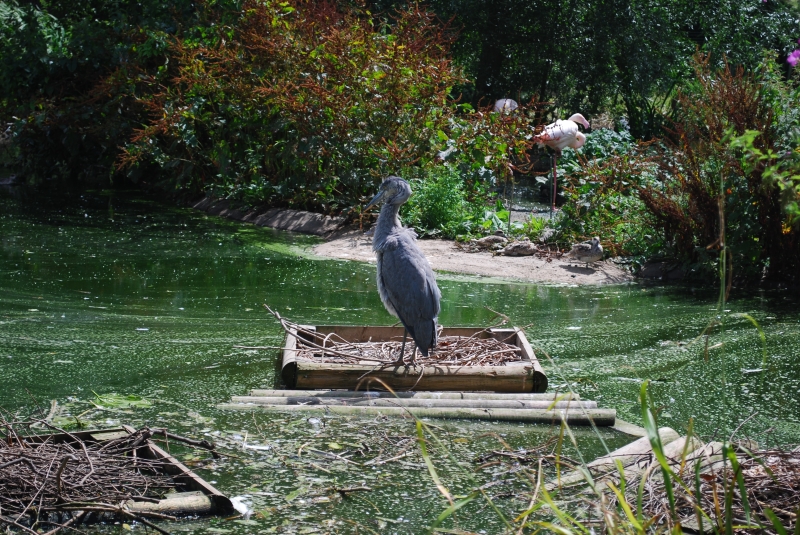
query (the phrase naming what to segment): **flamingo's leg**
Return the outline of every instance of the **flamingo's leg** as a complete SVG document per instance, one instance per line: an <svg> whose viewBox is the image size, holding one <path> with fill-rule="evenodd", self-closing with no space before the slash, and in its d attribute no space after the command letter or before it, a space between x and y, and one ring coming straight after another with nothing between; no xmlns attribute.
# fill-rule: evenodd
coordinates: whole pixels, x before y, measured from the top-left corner
<svg viewBox="0 0 800 535"><path fill-rule="evenodd" d="M557 152L553 154L553 174L551 198L551 203L550 218L552 219L554 214L556 199L556 190L557 171L556 173L557 166L557 162L558 154Z"/></svg>

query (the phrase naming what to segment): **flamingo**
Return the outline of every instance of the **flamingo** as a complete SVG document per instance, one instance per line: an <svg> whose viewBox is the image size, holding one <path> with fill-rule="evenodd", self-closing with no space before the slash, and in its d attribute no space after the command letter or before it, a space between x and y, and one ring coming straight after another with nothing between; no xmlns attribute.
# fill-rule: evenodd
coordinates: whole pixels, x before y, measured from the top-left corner
<svg viewBox="0 0 800 535"><path fill-rule="evenodd" d="M512 99L507 99L503 98L496 101L493 107L493 112L509 113L515 110L519 107L518 103Z"/></svg>
<svg viewBox="0 0 800 535"><path fill-rule="evenodd" d="M567 120L558 120L546 126L543 132L533 137L533 141L537 143L541 146L545 145L554 150L553 169L553 183L551 213L551 218L555 208L556 186L556 174L557 160L563 149L569 147L575 149L582 147L586 140L585 135L579 131L579 123L587 129L590 128L590 123L579 113L575 113Z"/></svg>

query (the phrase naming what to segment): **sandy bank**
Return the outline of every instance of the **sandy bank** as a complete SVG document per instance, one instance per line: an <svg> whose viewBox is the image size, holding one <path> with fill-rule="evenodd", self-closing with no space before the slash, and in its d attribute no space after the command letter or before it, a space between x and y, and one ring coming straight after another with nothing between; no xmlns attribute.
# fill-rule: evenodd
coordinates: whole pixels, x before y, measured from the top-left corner
<svg viewBox="0 0 800 535"><path fill-rule="evenodd" d="M542 283L592 285L625 283L635 279L632 274L608 260L597 263L589 267L562 259L545 259L533 256L518 257L494 256L489 252L470 253L460 248L452 241L431 239L422 239L417 242L435 270L462 274ZM242 210L231 207L228 201L206 198L192 206L211 214L263 226L322 236L326 241L313 247L313 254L323 257L366 262L375 262L375 256L371 248L371 238L364 236L363 231L343 228L343 220L309 212L282 209Z"/></svg>
<svg viewBox="0 0 800 535"><path fill-rule="evenodd" d="M494 256L489 252L470 253L461 249L453 241L430 239L420 239L417 243L428 259L434 270L464 274L541 283L590 285L626 283L635 279L632 274L608 260L597 263L587 268L586 265L559 259L546 260L535 256L516 257L502 256ZM375 262L375 255L371 248L371 239L358 230L350 230L337 233L331 238L313 248L315 254L325 257L358 261Z"/></svg>

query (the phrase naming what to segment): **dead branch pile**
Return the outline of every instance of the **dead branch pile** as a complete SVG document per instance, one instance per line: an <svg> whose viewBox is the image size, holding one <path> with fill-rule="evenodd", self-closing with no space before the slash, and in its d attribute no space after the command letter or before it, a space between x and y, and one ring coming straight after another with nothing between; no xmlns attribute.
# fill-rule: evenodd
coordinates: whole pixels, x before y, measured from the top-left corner
<svg viewBox="0 0 800 535"><path fill-rule="evenodd" d="M770 510L789 534L795 532L800 512L800 450L790 451L767 450L754 453L752 457L740 455L739 470L746 490L747 504L750 514L749 524L744 501L734 472L728 463L724 468L720 462L713 470L699 475L699 495L696 495L696 487L693 474L687 478L693 492L689 493L678 485L674 485L676 508L683 525L697 525L697 506L701 508L710 518L703 517L705 532L712 531L712 521L720 531L726 522L726 501L730 500L730 518L738 533L778 533L766 510ZM649 488L643 504L650 514L667 522L670 516L667 494L662 482ZM744 526L752 526L749 530Z"/></svg>
<svg viewBox="0 0 800 535"><path fill-rule="evenodd" d="M124 504L130 500L158 502L160 497L176 486L171 477L163 474L164 461L148 459L137 456L137 449L144 445L154 432L145 428L124 437L102 442L84 441L59 429L70 438L66 440L27 438L21 431L38 422L10 422L0 417L0 529L13 528L26 533L42 533L53 534L64 528L92 520L102 519L109 514L135 519L153 527L143 516L155 518L172 518L161 514L145 512L130 513Z"/></svg>
<svg viewBox="0 0 800 535"><path fill-rule="evenodd" d="M377 342L351 342L334 333L323 336L319 333L289 322L281 318L281 323L287 332L294 331L298 334L297 357L321 362L341 364L371 362L378 364L391 364L397 362L402 346L402 340ZM438 365L457 366L501 366L522 360L522 355L519 347L493 338L479 338L475 335L470 337L452 336L440 336L436 345L426 358L417 353L414 360L415 345L412 339L408 339L402 361L409 362L413 360L417 366L434 366Z"/></svg>

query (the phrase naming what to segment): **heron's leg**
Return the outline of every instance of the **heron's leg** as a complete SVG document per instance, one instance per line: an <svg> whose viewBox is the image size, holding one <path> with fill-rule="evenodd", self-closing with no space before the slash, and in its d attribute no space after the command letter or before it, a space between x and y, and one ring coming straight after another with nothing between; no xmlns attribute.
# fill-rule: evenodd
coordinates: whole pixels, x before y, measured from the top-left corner
<svg viewBox="0 0 800 535"><path fill-rule="evenodd" d="M404 361L404 353L406 342L407 335L407 331L404 327L404 335L400 354L398 359L398 363L403 363Z"/></svg>

